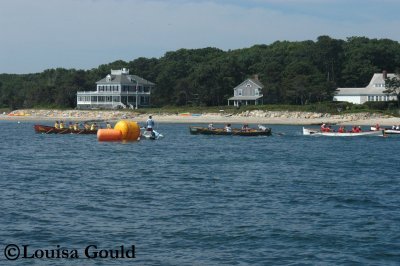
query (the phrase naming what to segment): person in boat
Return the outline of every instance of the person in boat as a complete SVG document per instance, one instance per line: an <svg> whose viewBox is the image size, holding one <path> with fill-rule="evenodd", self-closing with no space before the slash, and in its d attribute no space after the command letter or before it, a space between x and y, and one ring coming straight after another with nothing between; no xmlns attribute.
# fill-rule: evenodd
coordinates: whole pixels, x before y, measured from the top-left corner
<svg viewBox="0 0 400 266"><path fill-rule="evenodd" d="M249 131L250 129L248 125L249 124L245 124L243 125L241 130L245 132Z"/></svg>
<svg viewBox="0 0 400 266"><path fill-rule="evenodd" d="M340 126L338 130L338 133L345 133L346 131L344 126Z"/></svg>
<svg viewBox="0 0 400 266"><path fill-rule="evenodd" d="M258 129L262 131L266 131L268 129L266 127L262 125L258 125Z"/></svg>
<svg viewBox="0 0 400 266"><path fill-rule="evenodd" d="M400 130L400 125L397 125L396 128L396 130Z"/></svg>
<svg viewBox="0 0 400 266"><path fill-rule="evenodd" d="M54 125L54 128L59 129L60 127L59 123L57 120Z"/></svg>
<svg viewBox="0 0 400 266"><path fill-rule="evenodd" d="M149 117L146 122L146 131L150 131L152 132L153 130L154 125L155 127L155 123L153 119L152 120L152 116L149 116Z"/></svg>
<svg viewBox="0 0 400 266"><path fill-rule="evenodd" d="M227 124L224 129L225 129L226 132L232 132L231 124Z"/></svg>
<svg viewBox="0 0 400 266"><path fill-rule="evenodd" d="M73 130L78 131L79 129L79 124L77 121L73 126Z"/></svg>
<svg viewBox="0 0 400 266"><path fill-rule="evenodd" d="M71 123L73 122L69 122L68 128L71 130L75 129L74 128L73 124Z"/></svg>
<svg viewBox="0 0 400 266"><path fill-rule="evenodd" d="M59 127L60 129L64 129L65 127L65 125L63 121L60 121Z"/></svg>
<svg viewBox="0 0 400 266"><path fill-rule="evenodd" d="M84 129L86 130L90 130L90 126L86 121L84 124Z"/></svg>
<svg viewBox="0 0 400 266"><path fill-rule="evenodd" d="M362 132L362 130L361 126L358 126L358 132Z"/></svg>
<svg viewBox="0 0 400 266"><path fill-rule="evenodd" d="M95 123L93 123L90 128L91 131L97 130L97 124Z"/></svg>
<svg viewBox="0 0 400 266"><path fill-rule="evenodd" d="M209 131L210 130L214 130L214 126L213 123L210 123L208 126Z"/></svg>
<svg viewBox="0 0 400 266"><path fill-rule="evenodd" d="M112 129L112 127L110 123L108 122L106 122L106 128L108 129Z"/></svg>
<svg viewBox="0 0 400 266"><path fill-rule="evenodd" d="M375 125L375 130L380 130L380 125L378 124Z"/></svg>
<svg viewBox="0 0 400 266"><path fill-rule="evenodd" d="M354 133L360 133L360 131L359 127L355 126L354 125L351 132Z"/></svg>
<svg viewBox="0 0 400 266"><path fill-rule="evenodd" d="M330 132L330 126L327 126L324 122L321 126L321 132Z"/></svg>

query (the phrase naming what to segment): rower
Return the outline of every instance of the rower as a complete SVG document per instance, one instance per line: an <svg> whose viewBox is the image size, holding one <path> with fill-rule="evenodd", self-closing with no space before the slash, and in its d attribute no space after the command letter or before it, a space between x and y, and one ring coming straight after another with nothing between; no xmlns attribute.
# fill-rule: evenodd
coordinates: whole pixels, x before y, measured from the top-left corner
<svg viewBox="0 0 400 266"><path fill-rule="evenodd" d="M95 123L93 123L90 128L91 131L97 130L97 124Z"/></svg>
<svg viewBox="0 0 400 266"><path fill-rule="evenodd" d="M78 131L79 130L79 126L78 122L76 122L73 127L73 130Z"/></svg>
<svg viewBox="0 0 400 266"><path fill-rule="evenodd" d="M71 130L75 129L74 128L73 124L71 123L73 122L69 122L69 124L68 128Z"/></svg>
<svg viewBox="0 0 400 266"><path fill-rule="evenodd" d="M259 130L264 131L268 130L267 129L266 127L262 125L258 125Z"/></svg>
<svg viewBox="0 0 400 266"><path fill-rule="evenodd" d="M64 129L65 127L64 122L62 121L60 121L59 127L60 129Z"/></svg>
<svg viewBox="0 0 400 266"><path fill-rule="evenodd" d="M90 130L90 127L88 123L86 121L84 124L84 129L86 130Z"/></svg>
<svg viewBox="0 0 400 266"><path fill-rule="evenodd" d="M60 127L59 123L57 120L54 125L54 128L59 129Z"/></svg>
<svg viewBox="0 0 400 266"><path fill-rule="evenodd" d="M112 129L111 124L108 122L106 122L106 128L108 129Z"/></svg>
<svg viewBox="0 0 400 266"><path fill-rule="evenodd" d="M231 124L227 124L224 129L225 129L226 132L232 132Z"/></svg>
<svg viewBox="0 0 400 266"><path fill-rule="evenodd" d="M248 124L244 124L242 127L242 131L246 131L245 132L249 131L249 127Z"/></svg>

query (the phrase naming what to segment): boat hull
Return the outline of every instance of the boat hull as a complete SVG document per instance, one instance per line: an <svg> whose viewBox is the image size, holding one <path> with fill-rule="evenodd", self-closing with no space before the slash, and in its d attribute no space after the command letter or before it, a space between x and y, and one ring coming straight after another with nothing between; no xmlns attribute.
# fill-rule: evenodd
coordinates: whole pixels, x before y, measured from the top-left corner
<svg viewBox="0 0 400 266"><path fill-rule="evenodd" d="M54 127L42 125L34 125L34 128L36 133L49 134L97 134L97 130L87 130L83 129L77 130L72 130L68 128L62 129L58 129Z"/></svg>
<svg viewBox="0 0 400 266"><path fill-rule="evenodd" d="M383 129L385 134L400 134L400 130L392 129L388 128L384 128L386 129ZM377 130L376 127L371 127L372 132L373 131L376 131Z"/></svg>
<svg viewBox="0 0 400 266"><path fill-rule="evenodd" d="M258 130L254 130L245 131L237 130L233 129L232 132L227 132L223 129L215 129L211 130L207 128L199 127L189 127L190 131L190 133L195 135L199 134L208 135L222 135L226 136L230 135L241 136L270 136L272 133L270 128L268 128L264 131Z"/></svg>
<svg viewBox="0 0 400 266"><path fill-rule="evenodd" d="M155 140L157 140L163 137L163 135L158 132L154 130L152 132L150 131L144 131L141 135L144 139Z"/></svg>
<svg viewBox="0 0 400 266"><path fill-rule="evenodd" d="M309 135L322 136L341 137L348 137L367 136L383 136L384 133L382 129L382 131L368 131L355 133L351 132L340 133L338 132L323 132L313 129L308 129L303 127L303 135Z"/></svg>

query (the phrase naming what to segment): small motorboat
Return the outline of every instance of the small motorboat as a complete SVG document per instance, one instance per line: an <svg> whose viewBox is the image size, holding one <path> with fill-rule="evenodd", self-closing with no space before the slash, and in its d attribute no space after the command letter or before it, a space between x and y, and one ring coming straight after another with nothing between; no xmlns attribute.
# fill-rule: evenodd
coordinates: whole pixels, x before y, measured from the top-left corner
<svg viewBox="0 0 400 266"><path fill-rule="evenodd" d="M387 128L383 128L385 129L374 127L372 125L371 130L372 131L377 131L384 130L384 133L387 134L400 134L400 130L399 129Z"/></svg>
<svg viewBox="0 0 400 266"><path fill-rule="evenodd" d="M151 131L146 131L146 130L140 135L146 139L153 140L157 140L163 137L163 135L156 131L155 130Z"/></svg>

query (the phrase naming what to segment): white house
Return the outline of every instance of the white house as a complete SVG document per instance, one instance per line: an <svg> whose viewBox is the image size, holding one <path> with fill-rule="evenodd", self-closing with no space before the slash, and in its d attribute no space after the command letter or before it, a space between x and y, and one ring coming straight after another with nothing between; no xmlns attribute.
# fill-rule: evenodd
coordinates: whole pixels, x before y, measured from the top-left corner
<svg viewBox="0 0 400 266"><path fill-rule="evenodd" d="M333 101L337 101L350 102L354 104L362 104L368 101L393 101L397 100L397 96L394 94L390 95L383 92L386 88L385 87L385 80L387 77L392 78L396 75L392 73L387 74L385 70L383 73L375 73L372 78L370 82L366 87L360 88L338 88L336 93L333 98Z"/></svg>
<svg viewBox="0 0 400 266"><path fill-rule="evenodd" d="M264 87L262 83L258 80L258 76L256 74L255 78L249 79L247 79L233 89L234 91L234 96L228 99L228 106L230 103L230 101L233 101L235 107L236 106L253 104L255 105L262 104L262 96L263 98L262 90Z"/></svg>
<svg viewBox="0 0 400 266"><path fill-rule="evenodd" d="M77 91L77 109L100 108L112 109L117 108L131 108L131 109L150 105L150 98L151 90L154 88L155 84L140 77L135 75L129 75L129 70L124 68L120 70L111 70L111 74L109 74L104 78L96 82L96 91Z"/></svg>

